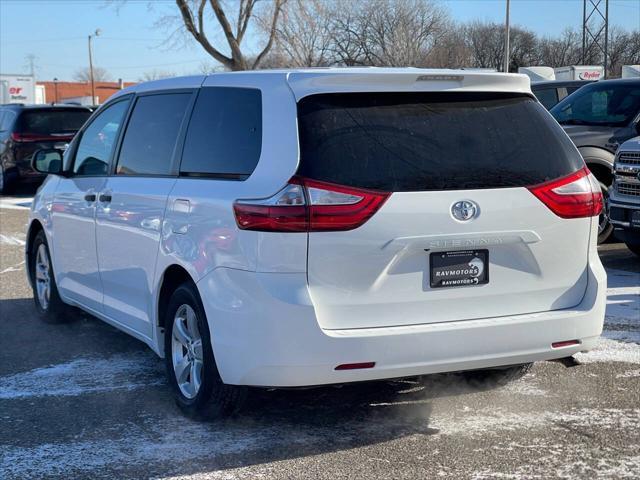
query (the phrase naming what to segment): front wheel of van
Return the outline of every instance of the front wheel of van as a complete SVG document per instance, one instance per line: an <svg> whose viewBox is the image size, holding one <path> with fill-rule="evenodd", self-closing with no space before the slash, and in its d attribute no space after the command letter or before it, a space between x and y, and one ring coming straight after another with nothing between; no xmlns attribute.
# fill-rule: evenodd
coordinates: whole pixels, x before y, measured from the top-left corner
<svg viewBox="0 0 640 480"><path fill-rule="evenodd" d="M472 387L477 388L490 388L504 386L511 382L519 379L523 377L531 370L533 363L524 364L492 369L474 370L463 372L463 376Z"/></svg>
<svg viewBox="0 0 640 480"><path fill-rule="evenodd" d="M49 249L45 233L42 230L37 233L31 245L28 256L29 260L28 271L31 277L31 282L36 309L40 317L47 322L54 323L65 322L68 318L68 307L63 302L59 296Z"/></svg>
<svg viewBox="0 0 640 480"><path fill-rule="evenodd" d="M246 388L223 384L214 357L210 339L210 333L204 309L195 286L190 283L185 283L176 289L172 295L165 313L165 362L168 379L173 391L177 405L186 415L199 419L214 419L231 415L239 409L246 395Z"/></svg>

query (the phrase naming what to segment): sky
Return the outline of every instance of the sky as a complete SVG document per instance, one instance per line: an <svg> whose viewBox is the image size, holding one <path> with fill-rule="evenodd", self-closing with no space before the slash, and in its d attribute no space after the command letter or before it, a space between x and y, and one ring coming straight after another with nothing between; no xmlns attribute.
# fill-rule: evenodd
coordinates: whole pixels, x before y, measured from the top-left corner
<svg viewBox="0 0 640 480"><path fill-rule="evenodd" d="M114 80L137 81L147 72L160 71L181 75L200 72L203 63L212 66L216 64L194 40L171 46L165 41L171 30L180 24L170 22L164 27L158 25L158 20L178 14L174 0L0 0L0 73L29 73L28 55L34 55L35 72L38 80L71 80L75 71L88 67L87 36L99 28L102 34L93 40L94 65L106 69ZM583 0L511 0L511 24L528 28L541 35L557 36L567 27L581 29ZM452 18L460 23L475 20L504 22L506 0L439 0L447 7ZM609 13L611 25L617 25L628 30L638 30L640 26L640 0L610 0ZM248 36L249 47L257 48L258 40L256 34Z"/></svg>

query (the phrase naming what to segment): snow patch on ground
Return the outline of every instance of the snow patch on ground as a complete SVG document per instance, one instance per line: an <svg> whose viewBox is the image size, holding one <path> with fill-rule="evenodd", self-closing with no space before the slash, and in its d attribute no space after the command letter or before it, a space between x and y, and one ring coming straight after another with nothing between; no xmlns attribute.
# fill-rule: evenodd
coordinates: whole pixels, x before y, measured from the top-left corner
<svg viewBox="0 0 640 480"><path fill-rule="evenodd" d="M16 235L10 235L0 234L0 244L2 244L14 246L24 246L25 244L25 240ZM24 235L21 236L24 237Z"/></svg>
<svg viewBox="0 0 640 480"><path fill-rule="evenodd" d="M0 377L0 399L19 399L31 397L56 396L74 396L91 393L124 389L128 390L165 383L157 360L153 355L137 354L135 355L118 355L107 358L82 358L59 364L36 369L21 373Z"/></svg>
<svg viewBox="0 0 640 480"><path fill-rule="evenodd" d="M568 425L590 429L627 429L634 430L640 428L640 409L607 409L587 408L571 410L567 412L540 411L534 412L513 412L497 408L490 411L473 411L468 414L448 414L438 415L435 411L428 426L441 430L440 434L476 436L507 431L528 430L544 427L545 429L564 430Z"/></svg>
<svg viewBox="0 0 640 480"><path fill-rule="evenodd" d="M10 209L27 210L30 208L33 198L31 197L0 197L0 209Z"/></svg>
<svg viewBox="0 0 640 480"><path fill-rule="evenodd" d="M581 363L607 362L622 362L640 364L640 346L634 343L629 343L606 338L601 338L596 348L589 352L576 354L575 357Z"/></svg>
<svg viewBox="0 0 640 480"><path fill-rule="evenodd" d="M621 374L617 374L615 378L633 378L640 377L640 369L635 369L637 370L633 370L627 371Z"/></svg>
<svg viewBox="0 0 640 480"><path fill-rule="evenodd" d="M24 269L23 264L24 266L25 262L23 259L23 261L13 266L0 270L0 274L1 274L18 271L23 271Z"/></svg>
<svg viewBox="0 0 640 480"><path fill-rule="evenodd" d="M9 446L0 446L0 471L5 472L6 478L25 478L59 476L66 478L79 478L78 472L98 471L107 467L112 468L170 462L176 467L191 460L198 460L228 454L239 453L248 449L263 447L274 442L275 433L268 430L255 430L251 428L237 428L232 425L200 424L176 415L170 418L148 419L141 425L131 425L126 434L120 438L97 441L79 441L59 444L50 443L24 448Z"/></svg>
<svg viewBox="0 0 640 480"><path fill-rule="evenodd" d="M607 306L603 333L596 348L588 353L580 353L575 356L581 363L606 362L622 362L640 364L640 274L616 269L608 269Z"/></svg>
<svg viewBox="0 0 640 480"><path fill-rule="evenodd" d="M532 376L527 376L517 381L509 383L509 384L500 390L509 394L513 394L531 396L544 396L549 395L547 391L540 388L532 383Z"/></svg>

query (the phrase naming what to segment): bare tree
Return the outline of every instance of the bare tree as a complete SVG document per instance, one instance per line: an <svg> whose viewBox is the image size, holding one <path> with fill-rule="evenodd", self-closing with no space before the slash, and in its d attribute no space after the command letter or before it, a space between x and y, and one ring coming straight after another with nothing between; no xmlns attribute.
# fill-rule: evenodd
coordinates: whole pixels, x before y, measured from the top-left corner
<svg viewBox="0 0 640 480"><path fill-rule="evenodd" d="M490 23L475 21L465 26L465 36L467 45L469 49L474 67L500 69L503 62L504 49L503 26L495 23Z"/></svg>
<svg viewBox="0 0 640 480"><path fill-rule="evenodd" d="M517 72L518 68L524 66L534 65L539 63L539 41L536 35L532 31L524 29L521 27L515 27L511 29L510 44L509 71L513 72Z"/></svg>
<svg viewBox="0 0 640 480"><path fill-rule="evenodd" d="M452 22L445 28L445 33L436 45L427 58L427 66L435 68L459 68L473 66L471 52L465 40L465 28Z"/></svg>
<svg viewBox="0 0 640 480"><path fill-rule="evenodd" d="M94 67L93 70L94 82L107 82L112 80L111 76L106 69L99 67ZM91 77L90 72L88 67L85 67L78 70L74 73L73 77L76 81L85 82L90 82Z"/></svg>
<svg viewBox="0 0 640 480"><path fill-rule="evenodd" d="M427 0L372 0L360 14L360 33L361 45L368 63L380 66L425 66L427 57L445 33L445 27L448 18L445 10L434 2Z"/></svg>
<svg viewBox="0 0 640 480"><path fill-rule="evenodd" d="M616 26L609 29L608 60L608 65L607 78L621 77L622 66L626 64L640 64L640 32L627 32Z"/></svg>
<svg viewBox="0 0 640 480"><path fill-rule="evenodd" d="M334 34L332 26L332 17L335 13L326 1L320 0L290 0L282 11L281 18L276 29L276 47L268 63L296 67L326 66L332 63L331 47L334 39ZM267 21L262 23L263 29L268 30L270 26Z"/></svg>
<svg viewBox="0 0 640 480"><path fill-rule="evenodd" d="M578 64L581 60L581 36L576 30L570 29L565 29L561 35L555 38L549 37L542 38L539 42L539 62L543 65L555 67Z"/></svg>
<svg viewBox="0 0 640 480"><path fill-rule="evenodd" d="M365 4L356 2L352 0L345 0L340 9L332 8L331 19L332 17L331 27L333 34L331 50L333 55L334 63L347 66L353 66L370 65L369 61L366 56L366 40L363 35L362 21L365 16L363 12Z"/></svg>
<svg viewBox="0 0 640 480"><path fill-rule="evenodd" d="M273 0L267 37L266 42L256 57L250 63L246 53L242 50L241 46L251 22L256 16L256 6L260 0L241 0L237 1L238 6L233 23L230 18L231 9L220 0L176 0L185 29L204 49L207 53L230 70L244 70L257 68L274 43L279 15L286 0ZM222 29L230 54L224 54L223 50L214 46L206 31L206 23L214 17L218 27Z"/></svg>

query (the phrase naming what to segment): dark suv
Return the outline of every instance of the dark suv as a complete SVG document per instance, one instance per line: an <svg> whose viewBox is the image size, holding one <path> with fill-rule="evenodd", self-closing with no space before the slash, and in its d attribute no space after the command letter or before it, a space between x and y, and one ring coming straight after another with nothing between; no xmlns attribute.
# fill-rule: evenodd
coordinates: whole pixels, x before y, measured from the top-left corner
<svg viewBox="0 0 640 480"><path fill-rule="evenodd" d="M640 79L621 79L617 80L603 80L586 85L564 99L549 111L563 127L580 152L590 170L599 181L606 199L608 199L608 187L612 184L614 156L619 145L640 133ZM599 234L599 241L603 242L609 237L613 228L604 212L600 217Z"/></svg>
<svg viewBox="0 0 640 480"><path fill-rule="evenodd" d="M545 108L549 110L562 100L576 91L580 88L593 82L581 80L570 80L566 81L550 81L532 82L531 87L532 91Z"/></svg>
<svg viewBox="0 0 640 480"><path fill-rule="evenodd" d="M0 106L0 193L4 193L19 180L40 181L45 177L31 168L31 157L36 150L47 148L65 149L68 143L92 113L89 108L80 106L52 105L35 105L29 106L12 104Z"/></svg>

